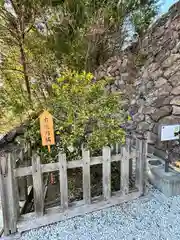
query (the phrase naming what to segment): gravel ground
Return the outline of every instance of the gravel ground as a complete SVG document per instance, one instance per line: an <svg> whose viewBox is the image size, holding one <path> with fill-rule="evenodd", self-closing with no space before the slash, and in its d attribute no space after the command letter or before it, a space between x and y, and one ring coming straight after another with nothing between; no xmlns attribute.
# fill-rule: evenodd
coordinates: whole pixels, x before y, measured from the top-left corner
<svg viewBox="0 0 180 240"><path fill-rule="evenodd" d="M133 201L100 211L95 212L91 214L88 214L82 217L78 217L62 222L44 227L24 233L19 240L116 240L180 240L180 196L177 197L167 198L157 190L151 188L146 196Z"/></svg>

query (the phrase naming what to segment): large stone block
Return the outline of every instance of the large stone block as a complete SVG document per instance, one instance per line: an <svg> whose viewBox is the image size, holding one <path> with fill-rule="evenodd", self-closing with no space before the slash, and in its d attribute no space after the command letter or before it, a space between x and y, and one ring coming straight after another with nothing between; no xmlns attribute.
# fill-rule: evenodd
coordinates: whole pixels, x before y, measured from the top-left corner
<svg viewBox="0 0 180 240"><path fill-rule="evenodd" d="M171 52L166 49L168 48L165 48L161 47L161 48L158 53L157 53L155 57L155 61L159 64L160 64L164 61L170 56Z"/></svg>
<svg viewBox="0 0 180 240"><path fill-rule="evenodd" d="M173 110L172 114L175 115L179 115L180 117L180 106L173 106Z"/></svg>
<svg viewBox="0 0 180 240"><path fill-rule="evenodd" d="M145 106L142 111L143 111L144 114L152 114L155 110L156 112L156 108L154 107L147 107Z"/></svg>
<svg viewBox="0 0 180 240"><path fill-rule="evenodd" d="M158 89L157 89L153 92L154 96L158 96L159 97L164 96L168 96L170 93L172 89L172 86L168 83L166 83L163 85Z"/></svg>
<svg viewBox="0 0 180 240"><path fill-rule="evenodd" d="M174 30L173 33L176 32L177 33L180 29L180 17L178 13L175 18L174 16L173 22L172 20L171 25L171 29Z"/></svg>
<svg viewBox="0 0 180 240"><path fill-rule="evenodd" d="M159 88L160 87L167 83L167 80L164 78L160 77L155 83L155 88Z"/></svg>
<svg viewBox="0 0 180 240"><path fill-rule="evenodd" d="M148 91L154 88L154 82L152 81L148 81L146 85L146 88Z"/></svg>
<svg viewBox="0 0 180 240"><path fill-rule="evenodd" d="M160 77L164 74L163 73L162 69L159 68L159 69L154 72L151 73L151 79L153 79L155 81Z"/></svg>
<svg viewBox="0 0 180 240"><path fill-rule="evenodd" d="M173 96L167 96L169 97L163 96L162 96L158 98L152 103L152 106L158 108L162 107L166 105L169 105L171 101L173 98Z"/></svg>
<svg viewBox="0 0 180 240"><path fill-rule="evenodd" d="M133 117L133 121L138 122L140 122L144 120L144 114L140 113L136 113Z"/></svg>
<svg viewBox="0 0 180 240"><path fill-rule="evenodd" d="M176 172L175 171L170 169L169 172L165 172L164 167L164 165L160 163L161 164L157 166L153 165L150 164L152 164L152 160L151 163L149 160L148 169L149 169L147 175L148 173L148 178L151 183L157 188L166 196L168 197L178 195L180 194L180 173ZM163 164L163 159L162 162Z"/></svg>
<svg viewBox="0 0 180 240"><path fill-rule="evenodd" d="M177 61L177 62L172 65L174 66L172 66L165 71L164 73L164 77L168 79L178 71L179 71L180 61Z"/></svg>
<svg viewBox="0 0 180 240"><path fill-rule="evenodd" d="M177 96L173 98L170 103L171 105L175 105L180 106L180 96Z"/></svg>
<svg viewBox="0 0 180 240"><path fill-rule="evenodd" d="M163 117L168 116L171 114L172 110L172 106L166 106L162 107L160 109L156 109L156 111L153 111L155 112L151 114L151 118L155 121L157 121Z"/></svg>
<svg viewBox="0 0 180 240"><path fill-rule="evenodd" d="M178 53L179 52L180 54L180 42L178 42L174 49L173 48L172 53Z"/></svg>
<svg viewBox="0 0 180 240"><path fill-rule="evenodd" d="M163 25L158 28L156 30L154 34L154 36L156 39L162 37L165 31L164 25Z"/></svg>
<svg viewBox="0 0 180 240"><path fill-rule="evenodd" d="M153 123L154 125L154 122L151 117L152 116L146 115L145 116L145 122L147 122L147 123L152 125Z"/></svg>
<svg viewBox="0 0 180 240"><path fill-rule="evenodd" d="M160 118L159 124L179 124L180 122L180 117L176 116L177 117L173 116L167 116L165 117L161 119Z"/></svg>
<svg viewBox="0 0 180 240"><path fill-rule="evenodd" d="M158 96L154 96L154 93L152 93L152 95L149 94L146 99L146 105L148 106L152 106L152 105L156 100L157 102Z"/></svg>
<svg viewBox="0 0 180 240"><path fill-rule="evenodd" d="M171 94L176 95L180 95L180 86L177 86L173 88L171 92Z"/></svg>
<svg viewBox="0 0 180 240"><path fill-rule="evenodd" d="M164 68L168 68L172 66L174 63L175 62L179 59L180 59L180 54L176 53L178 54L172 54L162 63L162 67Z"/></svg>
<svg viewBox="0 0 180 240"><path fill-rule="evenodd" d="M120 77L122 81L127 81L130 77L129 73L121 73Z"/></svg>
<svg viewBox="0 0 180 240"><path fill-rule="evenodd" d="M153 144L157 141L158 135L154 133L151 131L147 131L147 133L148 143Z"/></svg>
<svg viewBox="0 0 180 240"><path fill-rule="evenodd" d="M177 72L171 76L171 79L170 77L169 82L171 82L171 83L174 87L178 87L176 86L180 85L180 69L179 72Z"/></svg>
<svg viewBox="0 0 180 240"><path fill-rule="evenodd" d="M150 131L153 127L153 125L146 122L140 122L137 127L137 130L140 131L145 132L146 131Z"/></svg>
<svg viewBox="0 0 180 240"><path fill-rule="evenodd" d="M174 37L170 36L172 35L172 31L168 31L164 37L161 42L161 46L167 50L171 50L175 47L176 43L176 40L172 38Z"/></svg>
<svg viewBox="0 0 180 240"><path fill-rule="evenodd" d="M159 64L157 63L153 63L149 65L147 69L148 72L151 73L156 72L159 68Z"/></svg>

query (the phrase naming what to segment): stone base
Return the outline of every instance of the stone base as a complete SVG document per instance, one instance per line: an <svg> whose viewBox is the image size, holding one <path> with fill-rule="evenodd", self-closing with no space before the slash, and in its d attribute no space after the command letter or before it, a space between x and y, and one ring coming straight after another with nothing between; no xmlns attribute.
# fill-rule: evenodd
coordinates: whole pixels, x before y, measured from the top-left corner
<svg viewBox="0 0 180 240"><path fill-rule="evenodd" d="M180 195L180 173L177 172L172 169L169 169L169 172L165 172L163 163L158 164L160 165L154 164L152 166L152 161L148 163L148 178L151 184L153 185L162 192L165 196L169 197L171 196ZM157 161L156 159L155 161Z"/></svg>

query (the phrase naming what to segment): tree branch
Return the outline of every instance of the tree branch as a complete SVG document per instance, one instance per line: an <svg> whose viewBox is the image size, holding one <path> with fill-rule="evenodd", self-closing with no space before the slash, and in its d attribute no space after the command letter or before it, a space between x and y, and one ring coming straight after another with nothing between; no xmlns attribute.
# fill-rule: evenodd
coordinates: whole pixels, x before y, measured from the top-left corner
<svg viewBox="0 0 180 240"><path fill-rule="evenodd" d="M21 73L23 74L25 73L21 70L15 68L11 68L10 70L10 68L6 68L0 67L1 72L2 71L6 70L4 71L16 71Z"/></svg>

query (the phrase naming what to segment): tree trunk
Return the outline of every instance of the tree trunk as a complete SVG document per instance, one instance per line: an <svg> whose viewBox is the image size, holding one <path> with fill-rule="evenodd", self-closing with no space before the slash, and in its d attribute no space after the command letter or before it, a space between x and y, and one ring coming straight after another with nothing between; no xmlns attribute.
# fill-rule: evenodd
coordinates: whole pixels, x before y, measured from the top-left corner
<svg viewBox="0 0 180 240"><path fill-rule="evenodd" d="M28 98L31 103L31 92L29 79L27 71L27 67L26 58L25 52L23 46L23 44L20 44L21 62L22 61L23 70L25 83L28 95Z"/></svg>

